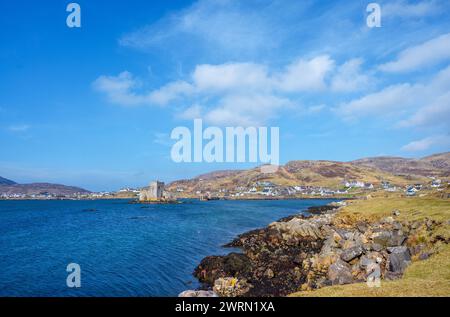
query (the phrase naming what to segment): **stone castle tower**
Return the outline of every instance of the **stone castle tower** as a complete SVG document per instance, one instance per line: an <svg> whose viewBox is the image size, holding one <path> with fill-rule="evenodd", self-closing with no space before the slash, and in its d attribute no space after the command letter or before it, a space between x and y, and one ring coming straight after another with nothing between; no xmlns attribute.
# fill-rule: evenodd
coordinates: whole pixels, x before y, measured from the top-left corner
<svg viewBox="0 0 450 317"><path fill-rule="evenodd" d="M140 201L146 201L159 200L163 198L164 188L164 182L154 181L149 184L149 186L144 188L140 191L139 198Z"/></svg>

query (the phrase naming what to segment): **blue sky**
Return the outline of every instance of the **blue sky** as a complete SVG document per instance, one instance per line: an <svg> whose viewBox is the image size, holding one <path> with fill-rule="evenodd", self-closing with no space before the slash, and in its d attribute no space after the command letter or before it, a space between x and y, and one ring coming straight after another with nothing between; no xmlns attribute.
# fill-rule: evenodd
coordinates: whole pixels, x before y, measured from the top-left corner
<svg viewBox="0 0 450 317"><path fill-rule="evenodd" d="M449 2L436 0L412 1L403 0L381 1L381 28L368 28L366 24L366 6L370 1L173 1L80 1L82 25L79 29L66 27L66 7L69 1L2 1L0 7L0 175L21 182L54 182L81 186L93 190L111 190L126 186L141 186L156 178L166 181L194 176L210 170L251 167L251 164L174 163L170 158L170 132L177 126L191 127L194 118L202 118L206 126L280 126L280 163L296 159L325 159L346 161L369 156L389 155L416 157L450 150L450 37Z"/></svg>

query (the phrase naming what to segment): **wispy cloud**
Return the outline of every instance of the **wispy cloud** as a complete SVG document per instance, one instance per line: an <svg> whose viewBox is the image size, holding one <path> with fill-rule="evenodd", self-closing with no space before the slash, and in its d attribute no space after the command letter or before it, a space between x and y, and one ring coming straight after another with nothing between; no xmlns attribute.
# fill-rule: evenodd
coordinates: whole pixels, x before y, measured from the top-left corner
<svg viewBox="0 0 450 317"><path fill-rule="evenodd" d="M450 135L436 135L438 136L433 136L411 142L402 147L401 150L407 152L419 152L424 151L436 146L447 148L450 147Z"/></svg>
<svg viewBox="0 0 450 317"><path fill-rule="evenodd" d="M157 105L165 105L177 96L182 94L191 92L192 88L188 83L180 81L170 83L160 88L148 93L142 92L139 91L142 86L142 82L134 77L131 73L125 71L116 76L101 76L94 81L93 85L94 89L102 93L104 93L109 101L115 104L126 106Z"/></svg>
<svg viewBox="0 0 450 317"><path fill-rule="evenodd" d="M152 49L162 49L170 47L176 43L183 43L182 50L192 49L198 52L208 52L238 56L244 54L252 54L261 50L265 51L278 46L289 35L290 25L299 24L298 17L310 4L306 2L267 1L233 1L225 0L213 1L201 0L182 10L170 14L160 19L156 22L124 35L119 40L119 45L143 50Z"/></svg>
<svg viewBox="0 0 450 317"><path fill-rule="evenodd" d="M403 0L398 0L394 1L390 0L390 1L382 5L382 10L383 16L389 18L394 17L399 18L421 18L429 16L433 16L437 14L441 13L442 7L441 5L442 1L432 0L419 1L414 2Z"/></svg>
<svg viewBox="0 0 450 317"><path fill-rule="evenodd" d="M355 58L348 61L343 64L338 68L337 72L333 78L331 84L331 89L335 91L349 92L367 89L374 85L374 79L369 75L362 70L363 59L359 58Z"/></svg>
<svg viewBox="0 0 450 317"><path fill-rule="evenodd" d="M15 125L9 125L11 126L7 127L8 131L15 133L23 133L29 131L29 130L31 127L30 125L26 124L19 124Z"/></svg>
<svg viewBox="0 0 450 317"><path fill-rule="evenodd" d="M432 103L421 108L415 113L407 119L400 121L399 127L428 127L432 126L435 127L444 125L449 128L450 122L450 92L437 97Z"/></svg>
<svg viewBox="0 0 450 317"><path fill-rule="evenodd" d="M158 132L156 133L154 133L154 143L165 146L169 146L173 145L173 142L170 138L169 134L168 133L164 133Z"/></svg>
<svg viewBox="0 0 450 317"><path fill-rule="evenodd" d="M431 66L450 59L450 33L447 33L419 45L413 46L406 49L399 53L398 57L395 61L389 62L379 66L380 70L388 72L400 72L415 71L427 66Z"/></svg>
<svg viewBox="0 0 450 317"><path fill-rule="evenodd" d="M414 91L416 88L407 83L403 84L398 84L387 87L377 92L366 95L362 97L340 105L335 110L335 112L345 119L348 120L354 120L361 117L365 117L373 115L382 116L388 116L391 114L396 113L408 107L413 102L415 102Z"/></svg>
<svg viewBox="0 0 450 317"><path fill-rule="evenodd" d="M364 96L339 105L334 111L345 119L354 119L371 116L396 118L392 116L413 114L410 118L401 120L397 126L403 127L428 123L436 124L437 122L448 123L447 116L437 116L437 114L446 114L448 106L446 102L448 98L447 94L450 89L450 66L437 73L425 83L404 83L392 85L382 88L380 91L368 94Z"/></svg>

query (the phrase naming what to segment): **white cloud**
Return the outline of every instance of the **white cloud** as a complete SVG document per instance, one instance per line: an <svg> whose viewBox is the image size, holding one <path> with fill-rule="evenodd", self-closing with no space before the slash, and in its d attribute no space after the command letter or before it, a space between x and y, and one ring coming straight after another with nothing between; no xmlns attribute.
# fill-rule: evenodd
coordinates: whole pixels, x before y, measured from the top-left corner
<svg viewBox="0 0 450 317"><path fill-rule="evenodd" d="M327 55L322 55L308 60L300 59L293 63L287 66L284 72L278 74L277 83L279 89L289 92L319 90L326 88L325 79L326 75L334 68L334 61Z"/></svg>
<svg viewBox="0 0 450 317"><path fill-rule="evenodd" d="M178 117L177 118L185 120L192 120L197 118L201 118L202 114L202 108L199 104L195 104L185 109L181 112L176 115Z"/></svg>
<svg viewBox="0 0 450 317"><path fill-rule="evenodd" d="M126 106L157 105L165 105L180 95L192 93L193 87L189 84L182 81L178 81L170 83L160 88L149 93L139 93L139 88L141 88L142 84L138 79L134 78L132 74L127 71L125 71L116 76L101 76L94 81L93 85L94 89L105 94L110 102L116 104Z"/></svg>
<svg viewBox="0 0 450 317"><path fill-rule="evenodd" d="M186 82L182 81L177 81L168 84L156 90L151 92L148 96L148 101L155 104L162 105L166 105L178 96L181 95L189 95L194 91L194 87L190 84Z"/></svg>
<svg viewBox="0 0 450 317"><path fill-rule="evenodd" d="M388 72L403 72L419 70L424 67L431 66L450 59L450 33L447 33L419 45L408 48L399 53L397 60L380 65L379 69Z"/></svg>
<svg viewBox="0 0 450 317"><path fill-rule="evenodd" d="M321 105L316 105L308 107L307 109L307 113L312 114L318 113L324 111L322 110L326 109L326 105L324 104L319 104Z"/></svg>
<svg viewBox="0 0 450 317"><path fill-rule="evenodd" d="M168 133L163 133L159 132L154 134L154 143L161 145L168 146L174 145Z"/></svg>
<svg viewBox="0 0 450 317"><path fill-rule="evenodd" d="M401 148L402 151L411 152L418 152L427 150L435 146L450 147L450 135L436 135L438 136L433 136L429 137L419 140L411 142L407 144Z"/></svg>
<svg viewBox="0 0 450 317"><path fill-rule="evenodd" d="M268 76L266 67L262 65L250 63L226 63L228 64L215 65L203 64L196 67L192 77L195 84L198 89L203 91L211 89L215 91L238 90L258 90L270 88L270 80Z"/></svg>
<svg viewBox="0 0 450 317"><path fill-rule="evenodd" d="M207 52L215 54L225 54L238 57L247 54L256 53L276 47L287 37L291 34L291 28L295 23L300 24L299 17L310 4L306 2L266 1L258 1L201 0L184 9L166 16L151 24L123 36L119 40L119 45L140 49L166 49L174 54L191 50L197 52Z"/></svg>
<svg viewBox="0 0 450 317"><path fill-rule="evenodd" d="M333 77L331 83L331 89L335 91L349 92L359 90L366 88L371 85L372 79L367 75L362 72L361 67L363 60L361 59L352 59L339 66L336 73Z"/></svg>
<svg viewBox="0 0 450 317"><path fill-rule="evenodd" d="M358 99L340 105L335 111L345 119L353 119L360 117L371 115L387 115L391 113L396 112L409 106L410 103L414 101L414 88L409 84L400 84L387 87L378 92L370 94Z"/></svg>
<svg viewBox="0 0 450 317"><path fill-rule="evenodd" d="M132 74L126 71L125 71L116 76L101 76L94 81L93 86L96 90L106 94L109 101L116 104L128 106L141 105L146 103L146 97L132 92L137 88L141 86L140 82L133 78Z"/></svg>
<svg viewBox="0 0 450 317"><path fill-rule="evenodd" d="M390 17L413 18L419 18L436 14L440 12L441 8L438 2L434 0L422 1L411 3L407 1L403 0L393 1L392 0L387 3L382 5L382 13L383 17Z"/></svg>
<svg viewBox="0 0 450 317"><path fill-rule="evenodd" d="M424 127L444 125L450 128L450 92L438 97L430 104L420 109L414 114L410 117L404 120L399 123L399 127Z"/></svg>
<svg viewBox="0 0 450 317"><path fill-rule="evenodd" d="M198 1L188 8L177 13L165 17L153 24L144 27L134 32L127 34L118 40L121 45L141 49L160 47L175 42L181 38L191 39L185 43L190 43L194 42L198 45L204 45L210 48L226 50L253 50L267 44L268 32L263 16L243 10L240 6L228 1Z"/></svg>
<svg viewBox="0 0 450 317"><path fill-rule="evenodd" d="M414 84L406 83L393 85L386 87L379 91L362 97L340 105L334 111L346 119L353 119L370 115L375 116L389 117L393 118L397 115L410 115L408 119L403 119L397 126L403 127L417 125L425 125L448 124L446 113L448 106L448 91L450 91L450 66L437 73L427 84L418 83Z"/></svg>
<svg viewBox="0 0 450 317"><path fill-rule="evenodd" d="M20 124L16 125L12 125L8 127L8 130L11 132L20 133L27 132L31 127L30 125L24 124Z"/></svg>
<svg viewBox="0 0 450 317"><path fill-rule="evenodd" d="M180 80L168 83L159 88L147 92L143 91L141 81L137 79L130 73L125 71L116 76L101 76L94 81L93 85L94 89L104 94L110 102L126 106L151 105L166 105L183 97L181 103L188 102L195 105L180 111L176 116L182 119L203 116L206 121L217 124L233 123L259 125L274 117L279 110L293 104L293 95L306 92L311 93L323 90L328 88L326 78L332 71L334 67L334 62L328 55L321 55L310 59L298 59L281 70L270 73L266 65L251 63L228 63L215 65L209 64L197 65L188 80ZM344 66L344 70L348 68L359 68L358 64L353 66L354 62L350 62L349 66ZM322 108L311 109L316 112L322 110Z"/></svg>
<svg viewBox="0 0 450 317"><path fill-rule="evenodd" d="M270 119L276 116L279 112L279 111L292 105L288 99L278 97L271 95L234 95L223 98L217 106L205 113L204 118L207 123L214 125L225 126L225 125L242 126L262 126Z"/></svg>

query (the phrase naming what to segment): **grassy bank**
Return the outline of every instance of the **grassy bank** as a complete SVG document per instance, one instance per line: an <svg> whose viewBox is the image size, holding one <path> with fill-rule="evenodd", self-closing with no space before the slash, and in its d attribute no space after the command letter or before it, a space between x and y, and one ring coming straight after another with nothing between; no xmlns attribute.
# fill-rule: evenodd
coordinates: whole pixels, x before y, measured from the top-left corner
<svg viewBox="0 0 450 317"><path fill-rule="evenodd" d="M450 245L441 241L450 238L450 200L445 198L446 194L431 192L422 197L405 197L399 194L376 193L364 200L353 200L337 215L337 220L346 225L351 226L362 219L373 221L392 215L393 210L399 211L398 220L411 222L429 219L441 223L431 235L416 237L428 245L434 254L427 260L413 262L407 269L402 279L391 281L382 281L380 288L370 288L364 283L325 287L314 291L293 293L291 296L399 296L450 296Z"/></svg>

